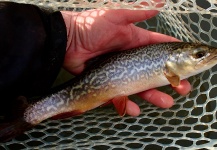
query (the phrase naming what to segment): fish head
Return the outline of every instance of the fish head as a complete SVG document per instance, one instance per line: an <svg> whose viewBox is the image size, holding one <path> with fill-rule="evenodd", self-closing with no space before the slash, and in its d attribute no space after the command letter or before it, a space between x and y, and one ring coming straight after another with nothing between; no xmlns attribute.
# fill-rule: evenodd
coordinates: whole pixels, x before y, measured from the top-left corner
<svg viewBox="0 0 217 150"><path fill-rule="evenodd" d="M171 54L167 62L166 63L167 69L173 73L174 74L179 76L181 78L179 79L184 79L202 72L212 67L217 64L217 48L203 44L195 43L194 44L190 43L182 43L180 47L176 48Z"/></svg>

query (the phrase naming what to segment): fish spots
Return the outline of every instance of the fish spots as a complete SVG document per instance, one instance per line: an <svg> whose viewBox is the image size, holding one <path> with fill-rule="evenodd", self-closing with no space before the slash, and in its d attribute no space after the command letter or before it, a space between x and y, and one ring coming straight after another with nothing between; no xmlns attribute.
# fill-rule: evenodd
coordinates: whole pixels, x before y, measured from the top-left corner
<svg viewBox="0 0 217 150"><path fill-rule="evenodd" d="M53 94L47 97L42 100L31 105L26 109L24 113L24 117L25 121L31 124L37 124L44 120L53 116L64 110L68 110L69 108L70 95L70 91L71 87L67 87L67 88L62 90L55 94Z"/></svg>
<svg viewBox="0 0 217 150"><path fill-rule="evenodd" d="M49 112L50 111L56 111L57 109L57 107L50 105L52 106L49 106L45 109Z"/></svg>
<svg viewBox="0 0 217 150"><path fill-rule="evenodd" d="M146 81L147 85L153 83L149 83L149 80L162 74L165 66L165 64L174 49L180 46L180 44L163 43L165 44L160 44L143 47L138 48L130 50L122 51L117 54L105 59L102 63L98 64L88 71L85 71L82 75L78 76L72 85L67 88L62 90L57 93L46 98L28 107L25 112L24 117L25 121L32 124L36 124L46 119L59 114L66 112L72 112L75 110L74 105L77 105L80 109L82 106L84 110L91 109L101 103L98 96L101 95L104 99L111 98L118 94L128 94L133 90L127 85L134 85L134 87L138 86L142 87L141 81ZM153 81L154 85L157 81ZM95 97L92 99L89 97ZM90 98L87 100L84 98Z"/></svg>
<svg viewBox="0 0 217 150"><path fill-rule="evenodd" d="M59 107L63 105L64 105L64 100L62 99L60 99L60 101L56 103L56 106Z"/></svg>

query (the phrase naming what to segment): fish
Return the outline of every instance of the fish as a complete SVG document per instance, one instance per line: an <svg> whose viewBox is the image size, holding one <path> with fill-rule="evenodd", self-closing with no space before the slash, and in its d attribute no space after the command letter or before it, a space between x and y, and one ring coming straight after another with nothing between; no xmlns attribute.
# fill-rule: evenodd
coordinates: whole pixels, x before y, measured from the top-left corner
<svg viewBox="0 0 217 150"><path fill-rule="evenodd" d="M35 102L25 105L22 115L12 122L0 125L0 142L4 142L13 138L32 128L48 118L61 119L70 117L82 114L90 110L107 103L111 100L115 103L119 103L120 110L117 112L122 116L124 116L126 112L126 100L128 96L137 93L150 89L163 86L170 84L175 87L179 85L181 80L185 79L209 69L217 64L217 48L200 43L174 42L164 43L154 44L117 52L106 58L97 61L91 66L78 76L75 77L66 84L52 93L42 98ZM18 98L25 100L25 95Z"/></svg>

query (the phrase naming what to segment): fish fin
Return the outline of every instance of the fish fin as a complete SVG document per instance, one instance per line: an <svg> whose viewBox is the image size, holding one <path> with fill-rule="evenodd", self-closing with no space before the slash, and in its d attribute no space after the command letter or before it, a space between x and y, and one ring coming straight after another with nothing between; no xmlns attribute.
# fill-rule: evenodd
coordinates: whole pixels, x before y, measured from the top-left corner
<svg viewBox="0 0 217 150"><path fill-rule="evenodd" d="M5 123L0 123L0 143L5 142L12 139L13 138L32 128L33 127L35 126L33 125L29 123L28 123L21 118L14 121Z"/></svg>
<svg viewBox="0 0 217 150"><path fill-rule="evenodd" d="M109 101L105 103L100 106L101 107L107 106L108 105L112 103L112 101Z"/></svg>
<svg viewBox="0 0 217 150"><path fill-rule="evenodd" d="M54 120L55 120L68 118L82 114L83 114L83 112L75 110L75 111L68 112L59 114L52 117L50 118Z"/></svg>
<svg viewBox="0 0 217 150"><path fill-rule="evenodd" d="M173 87L176 87L180 85L180 77L176 74L170 69L169 68L166 64L166 71L165 69L164 74L167 79Z"/></svg>
<svg viewBox="0 0 217 150"><path fill-rule="evenodd" d="M27 98L25 96L21 96L13 97L7 96L9 97L4 97L5 99L9 98L8 99L1 107L0 105L0 125L1 123L10 122L19 118L22 118L23 116L23 114L25 110L28 106L29 105L27 101Z"/></svg>
<svg viewBox="0 0 217 150"><path fill-rule="evenodd" d="M126 103L128 99L128 97L126 96L122 96L120 97L116 97L112 99L112 101L117 111L120 116L124 116L126 113Z"/></svg>

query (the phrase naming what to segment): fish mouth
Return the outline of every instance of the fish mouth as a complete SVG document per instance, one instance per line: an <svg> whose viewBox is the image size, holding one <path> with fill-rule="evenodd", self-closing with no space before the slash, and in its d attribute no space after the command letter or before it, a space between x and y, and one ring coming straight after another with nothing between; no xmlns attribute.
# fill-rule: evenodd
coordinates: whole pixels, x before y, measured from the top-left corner
<svg viewBox="0 0 217 150"><path fill-rule="evenodd" d="M214 59L216 59L216 64L217 62L217 54L213 56L208 59L205 63L209 63Z"/></svg>
<svg viewBox="0 0 217 150"><path fill-rule="evenodd" d="M204 58L199 61L195 66L194 69L195 67L195 69L199 67L199 64L202 64L200 63L205 64L207 65L211 63L212 65L213 64L217 64L217 54L213 56L209 56L208 58ZM216 61L214 61L212 60L216 59ZM206 59L205 61L203 60ZM214 62L212 63L210 62ZM204 61L204 62L203 63L203 61Z"/></svg>

